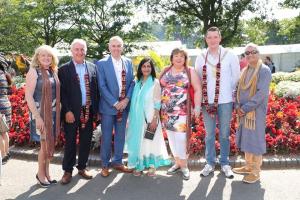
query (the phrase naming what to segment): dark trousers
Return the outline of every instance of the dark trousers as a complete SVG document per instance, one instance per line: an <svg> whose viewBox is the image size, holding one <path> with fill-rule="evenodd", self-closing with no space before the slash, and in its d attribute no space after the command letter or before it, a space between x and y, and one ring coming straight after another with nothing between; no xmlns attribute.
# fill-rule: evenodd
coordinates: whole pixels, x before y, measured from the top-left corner
<svg viewBox="0 0 300 200"><path fill-rule="evenodd" d="M79 120L77 120L73 123L68 123L64 122L65 139L66 141L64 149L63 168L63 170L67 172L71 172L73 171L73 167L76 163L76 138L78 128L79 130L79 148L78 161L78 165L76 166L78 170L82 170L86 168L86 164L88 160L91 144L92 134L93 130L92 123L92 115L91 115L84 129L81 128L81 124Z"/></svg>

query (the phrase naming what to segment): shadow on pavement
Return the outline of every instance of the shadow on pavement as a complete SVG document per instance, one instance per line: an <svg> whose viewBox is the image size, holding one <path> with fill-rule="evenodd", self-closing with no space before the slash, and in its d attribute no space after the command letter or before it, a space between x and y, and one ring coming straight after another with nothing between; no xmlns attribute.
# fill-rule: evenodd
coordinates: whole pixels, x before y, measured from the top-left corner
<svg viewBox="0 0 300 200"><path fill-rule="evenodd" d="M130 197L130 200L150 199L159 200L157 199L170 200L184 200L186 196L180 196L183 186L182 177L174 175L170 177L157 175L156 177L148 177L144 175L140 177L135 177L131 174L125 174L114 172L112 172L110 176L106 178L101 177L99 174L91 180L80 186L78 185L79 176L73 176L72 182L67 185L61 185L60 183L47 189L41 189L38 185L33 186L27 191L16 198L16 200L22 200L26 199L33 200L41 199L52 200L100 200L104 199L107 200L115 200L119 199L126 200L126 197Z"/></svg>
<svg viewBox="0 0 300 200"><path fill-rule="evenodd" d="M219 173L217 176L217 178L213 186L209 192L208 193L208 188L210 184L211 180L214 175L214 172L209 175L210 176L205 177L201 177L201 179L197 187L191 194L188 199L189 200L203 200L208 199L219 200L223 199L223 191L226 183L226 179L223 174Z"/></svg>
<svg viewBox="0 0 300 200"><path fill-rule="evenodd" d="M231 186L232 190L230 200L242 200L240 199L247 200L264 200L265 189L261 188L261 186L260 182L258 182L251 184L246 184L241 182L243 181L232 181Z"/></svg>

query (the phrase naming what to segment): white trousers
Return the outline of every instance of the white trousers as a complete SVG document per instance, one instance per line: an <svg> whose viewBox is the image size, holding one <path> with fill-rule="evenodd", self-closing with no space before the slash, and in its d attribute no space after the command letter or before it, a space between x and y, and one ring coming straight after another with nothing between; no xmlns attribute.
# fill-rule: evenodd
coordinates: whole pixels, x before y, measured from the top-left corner
<svg viewBox="0 0 300 200"><path fill-rule="evenodd" d="M170 148L172 153L174 157L178 157L181 159L187 159L188 155L187 157L186 147L187 143L186 138L186 133L184 132L176 132L167 130L167 134Z"/></svg>

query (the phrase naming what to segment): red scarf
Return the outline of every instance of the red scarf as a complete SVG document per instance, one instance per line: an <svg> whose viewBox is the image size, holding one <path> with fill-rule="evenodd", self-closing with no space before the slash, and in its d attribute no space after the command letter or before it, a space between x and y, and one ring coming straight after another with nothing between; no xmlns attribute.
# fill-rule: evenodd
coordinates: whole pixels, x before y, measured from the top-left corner
<svg viewBox="0 0 300 200"><path fill-rule="evenodd" d="M86 122L87 123L89 119L90 109L91 102L90 87L89 76L87 72L84 76L85 85L86 93L86 105L82 107L81 108L80 117L81 127L83 130L86 126ZM78 74L77 75L77 79L80 85L80 82Z"/></svg>
<svg viewBox="0 0 300 200"><path fill-rule="evenodd" d="M204 103L203 101L202 105L205 106L207 112L211 115L212 115L216 114L218 106L218 101L220 90L220 79L221 65L220 61L221 53L221 49L219 55L219 60L216 66L216 80L215 93L214 102L212 106L210 106L208 102L207 87L207 67L206 62L207 64L208 51L207 51L205 59L205 63L203 67L203 75L202 79L203 89L203 97Z"/></svg>
<svg viewBox="0 0 300 200"><path fill-rule="evenodd" d="M119 101L121 101L125 99L126 95L126 72L125 67L123 62L122 60L122 65L121 80L122 84L121 95L119 98ZM122 120L123 111L118 111L117 115L116 118L117 116L117 121L119 122L123 121Z"/></svg>

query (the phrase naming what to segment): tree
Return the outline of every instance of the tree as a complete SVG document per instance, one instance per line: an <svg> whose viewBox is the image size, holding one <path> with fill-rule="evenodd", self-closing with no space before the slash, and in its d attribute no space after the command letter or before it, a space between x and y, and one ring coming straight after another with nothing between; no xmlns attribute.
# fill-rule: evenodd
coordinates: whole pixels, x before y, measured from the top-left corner
<svg viewBox="0 0 300 200"><path fill-rule="evenodd" d="M123 38L126 42L126 51L129 51L132 46L130 43L134 41L142 40L148 35L147 31L148 27L146 23L139 23L135 25L131 25L134 12L134 8L139 5L133 1L127 0L116 0L112 1L104 0L89 0L85 1L84 10L84 15L82 15L79 21L77 28L78 34L81 38L85 38L89 43L88 56L94 58L102 58L107 50L107 45L110 38L115 35L118 35Z"/></svg>
<svg viewBox="0 0 300 200"><path fill-rule="evenodd" d="M254 10L254 1L250 0L223 0L204 0L200 1L196 0L148 0L147 2L148 8L155 12L162 14L164 19L168 13L170 18L175 18L182 23L185 28L190 30L195 29L201 30L201 33L204 34L210 26L216 26L220 28L222 33L223 44L230 44L234 41L234 36L239 35L239 24L240 18L242 14L245 10ZM198 39L198 45L200 42L202 38Z"/></svg>
<svg viewBox="0 0 300 200"><path fill-rule="evenodd" d="M75 38L82 38L88 41L89 45L88 52L88 56L94 58L102 58L107 49L107 44L110 37L114 35L120 35L126 42L126 51L130 51L133 41L142 40L148 35L148 27L147 23L139 23L133 24L132 20L136 8L139 4L134 2L134 0L79 0L38 0L34 1L30 0L10 0L6 1L1 1L0 15L2 20L0 22L0 50L9 51L16 51L31 54L38 45L45 44L53 46L59 43L69 43Z"/></svg>
<svg viewBox="0 0 300 200"><path fill-rule="evenodd" d="M47 0L49 1L42 0L38 0L30 4L28 0L27 3L19 3L19 8L23 8L22 12L24 17L22 25L27 28L28 32L37 40L42 44L46 44L52 46L68 37L68 35L74 26L75 26L78 19L82 12L81 6L84 2L72 0Z"/></svg>
<svg viewBox="0 0 300 200"><path fill-rule="evenodd" d="M23 17L21 12L16 9L18 2L8 1L1 1L0 4L0 51L5 52L10 52L14 51L23 53L30 54L38 44L38 43L22 24Z"/></svg>
<svg viewBox="0 0 300 200"><path fill-rule="evenodd" d="M299 43L300 41L300 14L298 17L291 19L286 19L279 21L280 27L278 31L278 36L282 37L283 38L282 41L283 44L288 44Z"/></svg>
<svg viewBox="0 0 300 200"><path fill-rule="evenodd" d="M9 0L11 1L2 2L2 5L5 6L5 11L1 12L3 15L3 19L0 23L0 29L5 31L3 35L2 34L1 40L9 40L3 45L7 50L11 50L10 45L15 51L28 52L32 52L38 45L45 44L52 46L68 37L72 29L75 25L79 15L81 14L81 5L85 2L73 0L47 0L49 1L39 0L34 1L26 0ZM10 32L10 34L6 33Z"/></svg>
<svg viewBox="0 0 300 200"><path fill-rule="evenodd" d="M269 38L267 34L268 30L268 24L262 19L257 17L252 19L243 21L242 25L243 33L243 39L242 43L245 44L252 42L259 45L263 45L268 39Z"/></svg>
<svg viewBox="0 0 300 200"><path fill-rule="evenodd" d="M286 0L281 4L283 7L296 8L300 8L300 1L298 0Z"/></svg>

